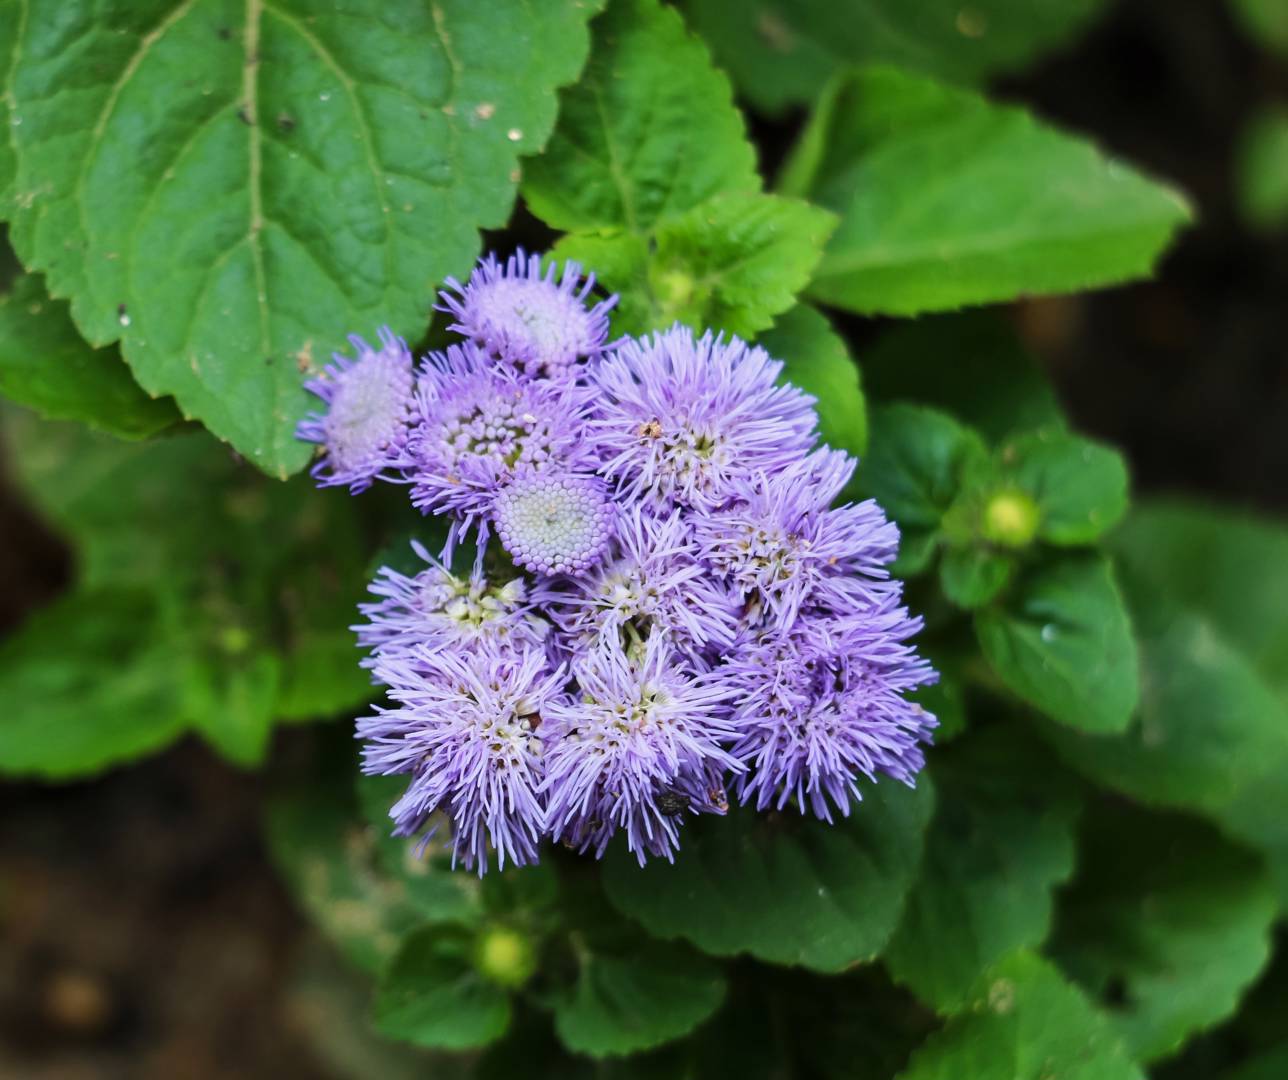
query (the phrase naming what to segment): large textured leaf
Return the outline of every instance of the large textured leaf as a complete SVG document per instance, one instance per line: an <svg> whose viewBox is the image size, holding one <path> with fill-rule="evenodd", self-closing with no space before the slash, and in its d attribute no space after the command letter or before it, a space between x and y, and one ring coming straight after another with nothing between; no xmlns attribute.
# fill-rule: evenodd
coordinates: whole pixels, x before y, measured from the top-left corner
<svg viewBox="0 0 1288 1080"><path fill-rule="evenodd" d="M553 227L565 230L619 228L642 235L660 220L682 214L719 193L759 191L754 152L746 137L742 118L733 104L728 79L712 65L704 44L687 32L678 13L654 0L618 0L596 21L592 57L580 82L562 95L559 124L544 153L526 165L522 194L535 213Z"/></svg>
<svg viewBox="0 0 1288 1080"><path fill-rule="evenodd" d="M1120 732L1127 728L1139 697L1136 647L1126 610L1108 562L1096 556L1069 555L1031 569L1009 591L1002 603L976 613L976 631L982 650L999 677L1010 689L1058 722L1083 731L1099 733Z"/></svg>
<svg viewBox="0 0 1288 1080"><path fill-rule="evenodd" d="M1087 1080L1144 1080L1112 1025L1046 961L1022 951L1000 962L977 981L963 1009L915 1053L899 1080Z"/></svg>
<svg viewBox="0 0 1288 1080"><path fill-rule="evenodd" d="M745 952L764 960L833 972L876 957L894 930L921 858L924 834L934 801L927 779L912 791L890 780L864 788L864 800L834 826L792 812L769 817L744 810L732 811L727 818L696 821L686 828L683 849L673 865L654 860L641 869L620 844L606 859L604 885L614 905L659 937L686 937L707 952L722 956Z"/></svg>
<svg viewBox="0 0 1288 1080"><path fill-rule="evenodd" d="M19 168L10 205L15 246L29 267L46 272L52 294L71 298L74 319L93 344L122 340L123 353L146 390L173 394L181 407L266 470L285 476L305 464L309 448L293 439L293 426L307 405L300 378L354 331L372 334L382 322L416 335L427 319L434 284L448 273L462 273L478 249L478 229L504 223L518 182L518 155L539 150L554 123L556 87L574 78L586 56L589 1L450 0L336 4L319 0L79 0L29 4L12 76L10 107Z"/></svg>
<svg viewBox="0 0 1288 1080"><path fill-rule="evenodd" d="M1104 4L1102 0L998 0L964 6L959 0L848 0L685 0L684 6L695 28L705 36L722 65L732 74L742 95L761 109L772 111L811 100L834 72L864 62L882 61L956 80L973 81L996 72L1016 69L1036 54L1080 30Z"/></svg>
<svg viewBox="0 0 1288 1080"><path fill-rule="evenodd" d="M178 685L172 675L154 598L140 590L115 588L73 592L38 613L0 645L0 772L58 779L95 772L111 764L147 753L172 740L183 727Z"/></svg>
<svg viewBox="0 0 1288 1080"><path fill-rule="evenodd" d="M1270 931L1277 914L1276 896L1262 862L1201 823L1115 808L1093 815L1083 836L1079 878L1063 899L1052 951L1070 974L1094 993L1112 993L1108 1007L1117 1017L1131 1050L1142 1060L1152 1060L1176 1051L1186 1038L1234 1013L1240 998L1270 957Z"/></svg>
<svg viewBox="0 0 1288 1080"><path fill-rule="evenodd" d="M937 790L936 811L927 837L925 864L908 900L900 926L883 955L892 974L928 1003L948 1013L961 1006L975 981L986 968L1016 948L1039 946L1051 923L1053 888L1068 878L1074 867L1074 823L1078 805L1067 775L1043 748L1015 731L993 728L936 752L932 767Z"/></svg>
<svg viewBox="0 0 1288 1080"><path fill-rule="evenodd" d="M1092 145L1041 125L1021 109L995 105L980 96L890 69L871 69L849 78L820 109L788 174L787 193L806 195L843 215L809 289L813 298L857 312L904 315L1112 284L1147 275L1175 231L1191 217L1180 195L1101 155Z"/></svg>
<svg viewBox="0 0 1288 1080"><path fill-rule="evenodd" d="M724 977L716 964L686 947L645 941L628 952L600 954L591 948L578 948L579 973L574 984L555 999L555 1026L560 1038L570 1050L595 1056L630 1054L657 1046L687 1034L717 1009L725 995Z"/></svg>
<svg viewBox="0 0 1288 1080"><path fill-rule="evenodd" d="M65 303L50 300L37 275L25 275L14 281L9 292L0 297L0 394L38 411L47 418L79 420L103 431L126 438L140 438L154 433L180 420L172 401L150 399L135 382L116 349L93 350L77 333L70 320Z"/></svg>
<svg viewBox="0 0 1288 1080"><path fill-rule="evenodd" d="M862 458L867 446L867 412L859 369L849 352L845 342L821 313L807 305L797 305L776 320L774 326L759 336L758 343L784 364L784 379L815 397L821 438L832 446Z"/></svg>

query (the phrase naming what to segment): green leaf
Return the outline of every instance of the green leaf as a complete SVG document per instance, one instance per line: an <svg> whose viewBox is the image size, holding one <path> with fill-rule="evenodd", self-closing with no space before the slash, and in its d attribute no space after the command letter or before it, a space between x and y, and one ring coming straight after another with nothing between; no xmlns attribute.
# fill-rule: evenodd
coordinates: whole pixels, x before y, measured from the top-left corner
<svg viewBox="0 0 1288 1080"><path fill-rule="evenodd" d="M863 353L862 359L868 395L882 402L910 400L947 412L978 430L992 444L1016 434L1036 428L1061 426L1064 422L1058 401L1045 375L1020 343L1011 324L993 311L975 310L898 322Z"/></svg>
<svg viewBox="0 0 1288 1080"><path fill-rule="evenodd" d="M937 529L956 495L964 473L987 459L987 450L977 434L945 414L917 405L895 404L873 409L870 415L870 449L856 476L862 493L877 500L902 529Z"/></svg>
<svg viewBox="0 0 1288 1080"><path fill-rule="evenodd" d="M16 47L25 10L24 0L0 0L0 124L4 129L3 136L0 140L0 208L7 208L11 197L11 187L16 173L17 165L14 149L10 85L13 63L16 57Z"/></svg>
<svg viewBox="0 0 1288 1080"><path fill-rule="evenodd" d="M369 671L358 666L359 654L347 620L353 618L350 612L343 622L333 622L338 612L338 604L326 594L332 590L323 585L307 595L303 605L308 611L299 613L294 621L290 651L283 657L274 708L275 719L283 723L306 722L331 716L343 709L354 708L377 697L379 692L371 685Z"/></svg>
<svg viewBox="0 0 1288 1080"><path fill-rule="evenodd" d="M50 300L37 275L24 275L14 281L9 292L0 297L0 394L31 408L47 418L76 420L123 438L147 437L181 420L171 401L150 399L135 382L115 349L94 350L79 337L67 314L67 304Z"/></svg>
<svg viewBox="0 0 1288 1080"><path fill-rule="evenodd" d="M976 613L976 633L985 656L1006 687L1052 718L1073 728L1092 733L1121 732L1127 728L1139 697L1136 648L1129 619L1108 562L1094 555L1068 555L1030 569L1009 591L1002 604Z"/></svg>
<svg viewBox="0 0 1288 1080"><path fill-rule="evenodd" d="M5 703L0 724L0 772L56 779L88 774L147 753L173 740L183 728L176 681L170 667L155 600L141 589L105 588L73 591L37 613L0 643L0 700Z"/></svg>
<svg viewBox="0 0 1288 1080"><path fill-rule="evenodd" d="M511 1012L508 991L484 978L474 967L471 935L446 927L428 927L407 936L379 983L374 1006L374 1022L378 1031L387 1036L430 1048L461 1050L484 1046L501 1036L509 1025Z"/></svg>
<svg viewBox="0 0 1288 1080"><path fill-rule="evenodd" d="M940 583L945 595L952 603L967 609L978 608L992 601L1009 582L1015 570L1015 562L1009 555L992 551L981 547L950 547L945 551L940 568Z"/></svg>
<svg viewBox="0 0 1288 1080"><path fill-rule="evenodd" d="M244 649L223 650L222 654L210 654L198 642L187 656L187 670L183 678L184 714L192 718L193 726L229 761L247 767L261 763L266 753L272 729L282 662L275 654L256 650L248 643Z"/></svg>
<svg viewBox="0 0 1288 1080"><path fill-rule="evenodd" d="M684 6L695 28L709 41L720 63L733 75L741 94L757 107L771 113L812 100L832 73L876 60L958 81L977 81L992 74L1019 69L1037 55L1078 32L1104 6L1102 0L998 0L985 4L964 6L957 0L920 0L915 5L897 0L860 0L845 4L822 0L685 0Z"/></svg>
<svg viewBox="0 0 1288 1080"><path fill-rule="evenodd" d="M660 316L653 326L668 325L676 319L701 330L711 326L748 339L771 325L775 316L791 307L797 293L806 285L836 221L832 214L804 202L770 195L737 193L718 196L677 218L659 226L649 268L650 289L658 304Z"/></svg>
<svg viewBox="0 0 1288 1080"><path fill-rule="evenodd" d="M1288 4L1283 0L1231 0L1233 9L1241 19L1245 27L1262 45L1288 58Z"/></svg>
<svg viewBox="0 0 1288 1080"><path fill-rule="evenodd" d="M1209 620L1228 643L1242 651L1264 677L1288 702L1288 522L1179 499L1153 499L1136 509L1114 538L1116 553L1133 575L1165 592L1174 601Z"/></svg>
<svg viewBox="0 0 1288 1080"><path fill-rule="evenodd" d="M51 294L71 298L75 322L95 346L121 339L125 358L149 393L174 395L180 406L266 471L285 476L306 464L310 448L293 437L295 424L307 407L300 375L356 331L372 334L383 322L414 338L427 322L435 282L465 271L478 249L478 229L503 225L513 205L520 154L539 151L555 121L555 88L575 78L586 57L591 3L557 0L547 3L395 0L351 13L319 0L148 0L104 9L89 3L28 5L11 81L11 126L19 164L11 202L13 242L27 266L47 273Z"/></svg>
<svg viewBox="0 0 1288 1080"><path fill-rule="evenodd" d="M1052 952L1069 974L1095 994L1111 993L1118 1005L1113 1011L1135 1056L1152 1061L1176 1051L1188 1037L1231 1014L1270 956L1270 932L1278 911L1275 892L1261 862L1201 823L1148 814L1116 805L1091 817L1082 838L1079 880L1063 897Z"/></svg>
<svg viewBox="0 0 1288 1080"><path fill-rule="evenodd" d="M1001 961L977 981L963 1009L915 1053L899 1080L1048 1080L1144 1080L1110 1022L1096 1010L1043 959L1021 951Z"/></svg>
<svg viewBox="0 0 1288 1080"><path fill-rule="evenodd" d="M905 315L1012 299L1018 296L1081 290L1146 276L1177 229L1191 219L1190 208L1178 194L1105 157L1088 143L1045 127L1019 108L997 106L977 95L887 68L859 72L842 87L834 106L818 119L828 130L805 145L826 147L807 179L809 197L843 216L809 289L814 299L859 313Z"/></svg>
<svg viewBox="0 0 1288 1080"><path fill-rule="evenodd" d="M622 845L612 849L604 865L604 885L614 906L639 921L656 937L686 937L705 952L723 956L746 952L763 960L833 972L877 957L893 931L920 861L923 837L933 805L933 793L924 779L915 791L888 780L864 789L864 801L832 825L790 811L771 816L735 809L727 818L696 821L686 828L682 852L673 865L654 860L641 868Z"/></svg>
<svg viewBox="0 0 1288 1080"><path fill-rule="evenodd" d="M158 669L174 689L176 731L195 728L232 761L245 766L263 760L274 720L324 717L359 706L374 695L348 629L363 587L371 514L360 516L347 500L318 493L302 478L288 485L272 481L237 461L211 437L197 432L132 445L96 436L76 426L47 424L14 412L3 419L16 470L30 500L66 535L76 554L80 582L86 588L137 588L152 596L158 613Z"/></svg>
<svg viewBox="0 0 1288 1080"><path fill-rule="evenodd" d="M553 228L572 231L555 246L555 257L575 259L595 270L598 280L621 296L612 321L616 333L638 334L680 321L700 331L710 327L748 338L771 325L807 283L835 223L834 215L803 202L762 193L751 147L725 77L713 67L704 46L687 32L676 11L653 0L619 0L595 23L595 46L583 80L563 95L560 122L546 152L528 165L523 191L531 210Z"/></svg>
<svg viewBox="0 0 1288 1080"><path fill-rule="evenodd" d="M801 304L792 308L775 321L774 326L760 335L756 342L785 364L783 378L816 398L820 435L827 444L861 459L867 448L867 410L859 369L850 355L844 339L833 329L827 319L814 308Z"/></svg>
<svg viewBox="0 0 1288 1080"><path fill-rule="evenodd" d="M1193 810L1217 821L1228 833L1264 851L1270 858L1282 905L1288 908L1288 803L1282 779L1288 769L1288 707L1245 656L1230 644L1211 620L1184 608L1132 570L1124 576L1141 647L1142 697L1139 717L1120 738L1088 738L1054 726L1045 732L1067 760L1097 782L1152 805Z"/></svg>
<svg viewBox="0 0 1288 1080"><path fill-rule="evenodd" d="M701 332L710 326L748 339L772 324L774 316L791 306L796 294L806 285L835 221L831 214L799 201L757 193L736 193L717 196L680 216L659 224L647 240L630 232L574 233L555 246L555 258L573 258L594 269L602 284L622 297L613 318L614 332L636 334L667 327L679 320Z"/></svg>
<svg viewBox="0 0 1288 1080"><path fill-rule="evenodd" d="M358 818L344 785L315 783L275 796L267 806L265 826L271 855L293 894L313 922L340 948L352 963L369 972L378 972L395 953L402 938L422 922L421 912L409 899L402 882L384 872L377 859L375 832Z"/></svg>
<svg viewBox="0 0 1288 1080"><path fill-rule="evenodd" d="M618 301L609 316L614 335L641 334L665 324L661 298L654 296L650 276L650 250L654 242L650 234L637 234L617 229L603 231L573 232L560 238L550 252L551 261L573 260L594 271L598 283L618 294Z"/></svg>
<svg viewBox="0 0 1288 1080"><path fill-rule="evenodd" d="M936 809L927 838L924 865L884 959L893 976L938 1010L950 1013L962 1007L973 983L986 968L1016 948L1039 946L1051 924L1053 888L1067 880L1074 868L1074 823L1079 806L1067 777L1045 749L1015 731L994 727L934 753L931 768L936 781Z"/></svg>
<svg viewBox="0 0 1288 1080"><path fill-rule="evenodd" d="M998 450L1000 487L1015 487L1031 496L1039 507L1038 536L1052 544L1067 546L1091 544L1121 519L1127 508L1128 475L1123 459L1116 451L1090 440L1056 429L1044 429L1007 440Z"/></svg>
<svg viewBox="0 0 1288 1080"><path fill-rule="evenodd" d="M1254 116L1241 136L1236 162L1236 194L1241 214L1254 227L1268 231L1288 226L1288 109L1264 109ZM1288 4L1283 9L1288 14Z"/></svg>
<svg viewBox="0 0 1288 1080"><path fill-rule="evenodd" d="M602 954L582 946L578 953L579 971L575 984L555 999L555 1027L560 1039L571 1051L597 1056L630 1054L662 1045L687 1034L715 1012L725 996L725 981L718 965L683 946L641 941L635 948L618 954Z"/></svg>
<svg viewBox="0 0 1288 1080"><path fill-rule="evenodd" d="M719 194L759 191L754 154L726 77L712 66L706 47L686 30L678 12L653 0L616 0L595 23L592 55L580 82L561 95L559 124L544 153L526 164L522 194L535 214L552 227L563 230L622 229L641 236L660 221L680 215Z"/></svg>

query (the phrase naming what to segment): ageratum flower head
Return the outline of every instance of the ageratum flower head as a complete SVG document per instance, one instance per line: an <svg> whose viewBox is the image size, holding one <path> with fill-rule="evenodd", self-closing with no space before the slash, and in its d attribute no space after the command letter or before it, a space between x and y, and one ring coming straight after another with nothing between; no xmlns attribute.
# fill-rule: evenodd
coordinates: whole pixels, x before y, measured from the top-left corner
<svg viewBox="0 0 1288 1080"><path fill-rule="evenodd" d="M888 575L885 567L897 553L898 531L874 502L832 508L832 504L852 475L855 462L845 454L824 447L773 475L762 473L741 484L729 507L703 516L694 523L698 549L705 562L722 574L745 603L763 611L779 630L787 632L799 621L804 606L835 611L858 611L870 603Z"/></svg>
<svg viewBox="0 0 1288 1080"><path fill-rule="evenodd" d="M534 862L546 840L600 857L616 837L640 860L677 857L686 821L727 811L729 791L752 811L796 808L826 821L853 812L869 782L915 782L936 720L907 696L936 677L910 642L922 625L903 606L901 585L888 575L899 533L875 503L838 504L856 464L848 455L818 444L813 399L781 380L783 364L758 347L681 327L607 345L610 298L592 298L593 277L518 254L503 264L489 255L463 286L450 281L442 302L466 340L426 359L417 371L395 338L336 366L320 396L330 409L301 426L301 436L324 444L318 481L359 488L379 476L406 481L414 506L450 523L441 554L413 545L424 566L411 575L380 569L355 631L388 703L357 723L367 772L406 775L407 792L390 810L397 835L414 835L440 811L451 820L453 857L470 867ZM472 565L457 566L466 534L476 543Z"/></svg>
<svg viewBox="0 0 1288 1080"><path fill-rule="evenodd" d="M465 576L455 575L417 541L412 541L413 552L427 565L411 577L388 567L381 568L368 590L376 599L358 606L367 621L354 627L359 645L371 651L372 656L411 654L420 649L448 648L460 654L489 646L520 648L542 646L550 624L536 614L528 599L529 589L521 575L491 584L478 572Z"/></svg>
<svg viewBox="0 0 1288 1080"><path fill-rule="evenodd" d="M504 548L516 564L542 576L560 575L583 576L602 560L613 533L614 514L603 481L597 476L550 468L542 470L529 468L516 473L496 494L492 507L492 523Z"/></svg>
<svg viewBox="0 0 1288 1080"><path fill-rule="evenodd" d="M615 644L583 652L572 665L577 693L552 701L546 711L545 759L546 777L543 785L552 835L580 851L593 850L599 857L616 831L625 832L627 845L643 865L648 853L671 859L678 841L678 820L689 811L724 810L724 776L742 767L723 747L736 735L724 704L733 689L707 674L695 674L674 653L663 632L656 631L625 649Z"/></svg>
<svg viewBox="0 0 1288 1080"><path fill-rule="evenodd" d="M391 810L396 835L413 836L436 809L446 810L453 820L453 861L460 860L467 867L485 867L491 849L502 867L507 860L519 865L535 860L539 841L545 830L545 813L539 793L545 771L538 730L541 713L559 693L564 672L548 668L544 652L534 649L501 649L490 643L467 653L421 646L406 655L377 657L374 675L387 686L395 707L358 721L357 733L365 741L364 766L371 773L409 773L409 788Z"/></svg>
<svg viewBox="0 0 1288 1080"><path fill-rule="evenodd" d="M357 355L353 360L338 352L320 376L303 384L327 406L326 411L308 415L297 427L297 438L319 444L323 452L311 471L321 486L343 485L356 494L369 486L373 480L404 465L412 411L414 378L412 357L404 341L384 327L379 332L381 347L377 350L356 334L349 339Z"/></svg>
<svg viewBox="0 0 1288 1080"><path fill-rule="evenodd" d="M430 356L422 366L413 414L413 430L407 445L410 462L405 472L411 482L412 503L424 512L453 515L468 526L488 517L500 488L521 471L583 464L585 473L593 475L593 460L579 435L590 414L585 390L567 383L533 379L497 363L474 345L467 343Z"/></svg>
<svg viewBox="0 0 1288 1080"><path fill-rule="evenodd" d="M739 735L730 751L747 769L736 781L739 797L761 809L781 809L793 800L799 808L831 823L833 806L845 817L861 796L858 777L875 780L880 773L910 784L924 763L921 743L928 741L936 722L923 708L906 700L905 694L936 679L932 670L905 641L922 628L900 605L897 589L888 589L885 596L848 616L819 612L800 620L787 632L771 629L751 641L722 671L734 701L734 725Z"/></svg>
<svg viewBox="0 0 1288 1080"><path fill-rule="evenodd" d="M626 632L663 631L672 645L694 657L733 645L744 609L733 593L700 560L691 525L676 515L660 519L637 505L623 512L617 522L613 557L589 573L564 577L538 585L532 596L559 628L575 653L600 644L622 644Z"/></svg>
<svg viewBox="0 0 1288 1080"><path fill-rule="evenodd" d="M448 277L439 308L455 317L451 327L501 361L532 373L556 376L567 372L580 360L597 356L605 349L609 331L608 314L617 299L611 296L588 307L586 302L596 283L593 274L582 277L578 263L566 261L558 278L556 263L550 262L543 274L540 255L526 256L521 249L502 264L491 254L480 262L465 285Z"/></svg>
<svg viewBox="0 0 1288 1080"><path fill-rule="evenodd" d="M775 383L783 367L762 349L708 334L696 339L689 329L678 326L653 336L624 342L589 373L596 408L590 424L601 452L603 473L616 481L619 494L625 501L644 503L658 512L679 508L707 511L727 505L759 474L778 474L810 450L815 440L816 417L812 399L794 387Z"/></svg>

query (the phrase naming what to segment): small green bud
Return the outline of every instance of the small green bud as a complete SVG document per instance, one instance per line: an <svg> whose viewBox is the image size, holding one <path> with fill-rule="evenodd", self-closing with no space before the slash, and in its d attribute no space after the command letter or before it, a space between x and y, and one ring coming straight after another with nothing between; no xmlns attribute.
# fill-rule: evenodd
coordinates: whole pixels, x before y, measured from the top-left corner
<svg viewBox="0 0 1288 1080"><path fill-rule="evenodd" d="M234 625L224 628L219 635L219 644L224 653L230 656L238 656L244 654L250 647L252 643L251 634L245 628Z"/></svg>
<svg viewBox="0 0 1288 1080"><path fill-rule="evenodd" d="M991 496L985 507L983 518L983 534L986 539L999 545L1011 548L1022 548L1031 543L1037 534L1041 511L1034 499L1024 491L1016 490L999 491Z"/></svg>
<svg viewBox="0 0 1288 1080"><path fill-rule="evenodd" d="M682 310L693 300L696 283L692 275L681 269L671 269L655 274L653 283L655 292L663 307L671 311Z"/></svg>
<svg viewBox="0 0 1288 1080"><path fill-rule="evenodd" d="M475 965L478 971L491 982L507 988L517 988L526 983L536 970L536 953L531 939L513 927L493 926L483 931L477 942L475 957Z"/></svg>

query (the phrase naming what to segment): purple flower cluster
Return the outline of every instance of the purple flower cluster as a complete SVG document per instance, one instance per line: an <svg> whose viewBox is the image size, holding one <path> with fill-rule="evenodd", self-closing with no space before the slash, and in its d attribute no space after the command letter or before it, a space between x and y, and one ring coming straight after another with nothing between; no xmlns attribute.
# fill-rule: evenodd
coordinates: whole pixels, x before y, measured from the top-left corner
<svg viewBox="0 0 1288 1080"><path fill-rule="evenodd" d="M561 275L521 252L503 264L488 256L464 285L450 280L441 304L464 341L415 365L405 344L385 330L377 352L355 337L356 359L341 357L308 386L328 407L301 424L298 437L320 444L314 477L358 493L377 479L405 483L415 507L448 521L448 542L437 556L414 543L423 568L412 575L381 569L356 629L375 680L387 688L387 705L357 722L368 773L409 775L409 786L390 812L398 835L414 836L438 812L451 819L453 856L471 868L534 862L545 837L600 856L618 830L641 863L650 855L673 859L683 821L692 814L726 812L730 795L763 810L795 806L829 822L860 800L859 777L913 783L936 720L905 696L936 677L908 642L922 625L902 605L901 586L885 570L896 554L899 533L874 502L833 506L853 474L853 458L818 444L814 400L780 379L782 365L758 347L677 327L647 337L608 342L608 315L615 297L590 306L594 277L567 262Z"/></svg>

